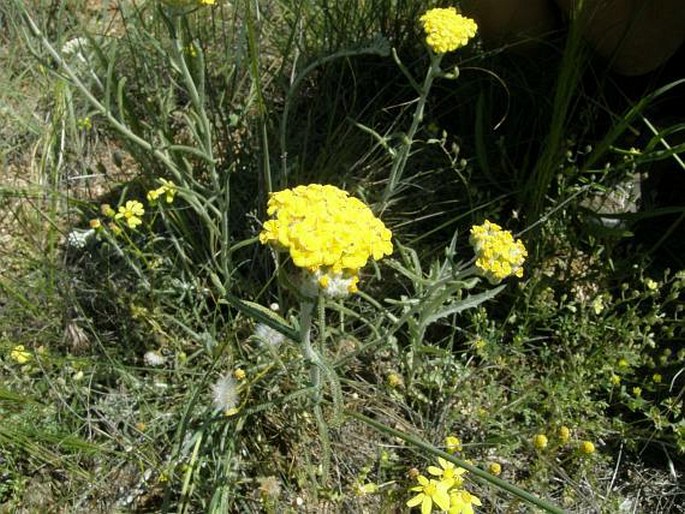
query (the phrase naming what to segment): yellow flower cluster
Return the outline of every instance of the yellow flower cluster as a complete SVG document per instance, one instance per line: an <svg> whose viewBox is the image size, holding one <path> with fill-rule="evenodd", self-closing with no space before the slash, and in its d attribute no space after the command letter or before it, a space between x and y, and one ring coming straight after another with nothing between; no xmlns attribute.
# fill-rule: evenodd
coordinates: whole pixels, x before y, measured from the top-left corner
<svg viewBox="0 0 685 514"><path fill-rule="evenodd" d="M152 190L148 191L147 196L147 200L151 203L155 203L159 197L164 196L166 203L172 203L176 194L177 190L176 185L172 182L162 178L158 180L163 184L159 188Z"/></svg>
<svg viewBox="0 0 685 514"><path fill-rule="evenodd" d="M473 507L482 505L480 499L463 488L463 475L468 471L442 458L438 458L439 467L430 465L427 469L429 474L437 478L428 478L422 475L417 476L418 485L410 488L411 492L418 493L407 502L407 506L412 507L420 506L422 514L432 513L434 503L439 510L451 514L473 514Z"/></svg>
<svg viewBox="0 0 685 514"><path fill-rule="evenodd" d="M369 258L377 260L392 253L391 231L379 220L363 202L332 185L310 184L280 191L270 195L267 206L267 214L273 218L264 223L259 239L262 244L269 244L278 250L288 251L295 265L307 271L318 283L319 287L335 296L342 296L349 292L355 292L358 279L358 271L367 264Z"/></svg>
<svg viewBox="0 0 685 514"><path fill-rule="evenodd" d="M522 266L527 256L527 251L521 240L515 240L510 232L502 229L499 225L486 220L482 225L473 226L471 230L470 242L476 254L476 266L481 272L492 284L496 284L506 277L513 275L519 277L523 276L523 270Z"/></svg>
<svg viewBox="0 0 685 514"><path fill-rule="evenodd" d="M433 51L438 54L443 54L457 49L467 44L469 40L475 36L478 27L474 20L460 15L454 7L447 8L438 8L430 9L420 17L420 21L426 34L426 42Z"/></svg>

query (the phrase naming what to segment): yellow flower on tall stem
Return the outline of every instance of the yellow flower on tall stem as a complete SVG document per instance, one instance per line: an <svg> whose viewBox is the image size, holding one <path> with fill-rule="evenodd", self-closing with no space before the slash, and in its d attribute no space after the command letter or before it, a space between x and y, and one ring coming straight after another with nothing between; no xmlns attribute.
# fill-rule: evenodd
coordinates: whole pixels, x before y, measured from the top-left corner
<svg viewBox="0 0 685 514"><path fill-rule="evenodd" d="M425 14L421 16L420 21L426 34L426 42L433 52L437 54L442 54L456 50L466 45L470 39L474 37L477 31L477 25L474 20L460 15L454 7L447 8L436 8L428 10Z"/></svg>
<svg viewBox="0 0 685 514"><path fill-rule="evenodd" d="M267 214L273 217L265 222L259 237L261 243L270 245L277 250L288 251L294 265L304 270L305 279L300 291L307 296L317 296L319 291L330 297L343 297L357 290L359 270L366 265L369 259L378 260L393 252L392 234L363 202L332 185L310 184L280 191L270 195L267 206Z"/></svg>

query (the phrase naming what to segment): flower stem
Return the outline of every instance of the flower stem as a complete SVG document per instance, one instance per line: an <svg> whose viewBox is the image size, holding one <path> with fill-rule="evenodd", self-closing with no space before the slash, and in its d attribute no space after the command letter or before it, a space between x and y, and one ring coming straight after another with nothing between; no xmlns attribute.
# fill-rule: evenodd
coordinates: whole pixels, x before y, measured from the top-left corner
<svg viewBox="0 0 685 514"><path fill-rule="evenodd" d="M411 444L436 456L441 457L467 470L480 479L489 483L496 487L506 491L521 499L542 509L547 512L555 514L565 514L562 509L523 490L463 460L437 448L419 438L392 428L359 413L347 410L346 409L345 414L350 417L362 422L384 434L399 438L406 442Z"/></svg>
<svg viewBox="0 0 685 514"><path fill-rule="evenodd" d="M403 175L411 150L414 140L414 138L423 119L426 102L434 79L441 74L440 63L444 54L438 54L430 53L431 61L423 83L419 91L419 96L412 120L409 130L405 135L398 153L394 158L388 182L383 195L380 212L384 211L395 192Z"/></svg>
<svg viewBox="0 0 685 514"><path fill-rule="evenodd" d="M314 307L314 301L302 301L300 313L300 336L303 348L303 353L305 357L310 363L310 379L312 383L312 398L314 405L313 410L317 425L322 450L321 467L323 480L326 481L330 470L331 445L328 426L325 421L321 404L321 370L325 366L319 354L313 347L311 341L311 337L312 315Z"/></svg>

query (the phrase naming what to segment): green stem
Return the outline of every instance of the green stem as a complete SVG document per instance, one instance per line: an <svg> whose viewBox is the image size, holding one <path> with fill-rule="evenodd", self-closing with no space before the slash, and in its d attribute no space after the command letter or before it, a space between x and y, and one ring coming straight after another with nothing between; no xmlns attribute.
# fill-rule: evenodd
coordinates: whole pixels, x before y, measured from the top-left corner
<svg viewBox="0 0 685 514"><path fill-rule="evenodd" d="M310 367L310 379L312 383L314 394L313 400L317 403L320 401L321 394L320 393L321 384L320 375L320 368L321 364L319 355L314 349L311 342L312 312L314 307L314 303L310 301L301 301L300 324L300 337L303 348L303 353L306 359L312 363Z"/></svg>
<svg viewBox="0 0 685 514"><path fill-rule="evenodd" d="M312 397L314 404L313 410L319 434L322 450L322 454L321 463L323 480L326 481L328 476L330 467L331 443L327 425L324 418L321 406L321 371L324 366L323 362L320 356L313 347L311 341L311 336L312 316L314 305L312 301L301 301L300 324L300 334L304 356L310 363L310 377L312 384Z"/></svg>
<svg viewBox="0 0 685 514"><path fill-rule="evenodd" d="M385 209L398 186L402 178L411 150L415 136L422 121L427 100L434 79L441 74L440 64L443 54L435 54L431 53L431 61L424 80L419 92L419 96L412 120L410 128L403 138L402 144L397 155L394 159L390 173L389 180L384 192L381 205L381 214Z"/></svg>
<svg viewBox="0 0 685 514"><path fill-rule="evenodd" d="M57 63L60 70L63 70L73 84L99 114L106 118L112 127L125 137L143 149L152 153L158 160L164 164L179 182L183 182L181 173L175 164L166 153L154 148L152 144L137 135L123 123L116 119L110 110L98 100L82 82L71 68L43 34L29 14L22 2L15 2L21 10L26 22L34 36L38 38L43 46Z"/></svg>
<svg viewBox="0 0 685 514"><path fill-rule="evenodd" d="M500 489L504 490L518 497L527 502L553 514L564 514L563 510L497 477L496 477L465 461L437 448L430 444L416 437L392 428L356 412L345 410L346 415L368 425L382 433L398 438L438 457L441 457L465 469L480 479L485 481Z"/></svg>
<svg viewBox="0 0 685 514"><path fill-rule="evenodd" d="M204 84L200 81L200 90L197 86L188 66L184 56L185 50L182 35L181 16L175 16L173 40L176 60L186 86L190 99L199 118L201 132L198 142L209 165L209 169L213 185L218 192L220 187L213 154L212 127L206 112L203 95L199 92L204 89ZM200 63L200 70L204 65L204 61Z"/></svg>

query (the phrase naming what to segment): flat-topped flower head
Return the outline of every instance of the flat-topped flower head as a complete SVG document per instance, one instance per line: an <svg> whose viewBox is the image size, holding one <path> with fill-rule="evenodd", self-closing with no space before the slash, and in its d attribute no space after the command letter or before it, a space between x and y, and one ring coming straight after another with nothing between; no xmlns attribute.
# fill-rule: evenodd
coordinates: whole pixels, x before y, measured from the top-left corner
<svg viewBox="0 0 685 514"><path fill-rule="evenodd" d="M270 194L266 211L272 218L265 222L259 237L261 243L270 245L279 250L288 252L295 266L303 269L323 292L332 296L342 296L356 291L359 271L370 259L379 260L393 251L391 239L392 234L364 203L334 186L329 185L311 184Z"/></svg>
<svg viewBox="0 0 685 514"><path fill-rule="evenodd" d="M477 31L477 25L474 20L460 15L454 7L447 8L438 8L430 9L420 17L420 21L426 34L426 42L433 52L437 54L442 54L456 50L466 45L470 39L474 37Z"/></svg>
<svg viewBox="0 0 685 514"><path fill-rule="evenodd" d="M476 225L471 228L470 242L474 249L476 256L476 266L480 271L492 284L496 284L508 276L522 277L523 273L522 266L527 256L527 251L521 240L514 240L511 232L504 230L498 225L487 220L481 225Z"/></svg>

